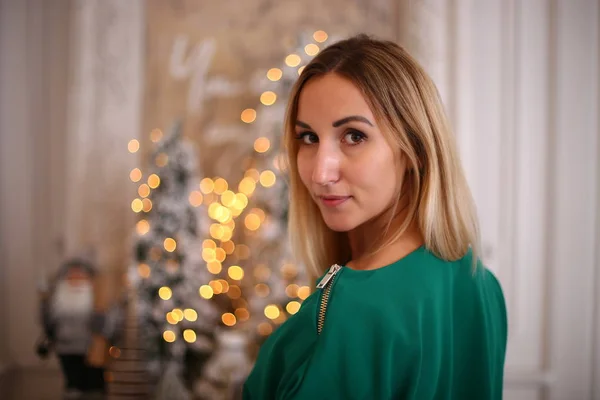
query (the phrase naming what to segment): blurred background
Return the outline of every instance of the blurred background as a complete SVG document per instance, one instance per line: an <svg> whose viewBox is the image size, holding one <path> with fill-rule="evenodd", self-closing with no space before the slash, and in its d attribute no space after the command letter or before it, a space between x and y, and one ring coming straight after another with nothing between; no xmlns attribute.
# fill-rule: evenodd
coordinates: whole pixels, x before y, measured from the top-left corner
<svg viewBox="0 0 600 400"><path fill-rule="evenodd" d="M261 343L298 308L314 287L291 256L286 238L286 188L277 155L287 92L302 67L325 45L354 33L365 32L400 43L419 59L437 83L455 131L481 220L485 263L499 276L508 302L510 327L504 398L518 400L549 399L557 400L600 399L600 3L596 0L243 0L0 0L0 399L61 399L65 377L60 368L61 349L47 344L47 335L60 335L44 321L45 309L65 281L92 288L64 295L104 316L104 331L92 335L86 354L104 375L110 399L235 399Z"/></svg>

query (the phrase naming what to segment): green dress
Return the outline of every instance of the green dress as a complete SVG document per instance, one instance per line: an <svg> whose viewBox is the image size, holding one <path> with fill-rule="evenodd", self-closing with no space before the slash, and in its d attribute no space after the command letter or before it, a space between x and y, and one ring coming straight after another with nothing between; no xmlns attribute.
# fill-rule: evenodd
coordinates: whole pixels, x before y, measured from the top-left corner
<svg viewBox="0 0 600 400"><path fill-rule="evenodd" d="M360 271L344 267L329 272L320 280L328 282L304 301L300 310L276 330L262 345L255 365L244 386L243 398L247 400L290 399L405 399L418 400L439 399L482 400L502 398L503 373L507 338L507 316L502 288L492 273L479 263L477 270L473 270L471 252L458 261L446 262L422 247L394 263L376 270Z"/></svg>

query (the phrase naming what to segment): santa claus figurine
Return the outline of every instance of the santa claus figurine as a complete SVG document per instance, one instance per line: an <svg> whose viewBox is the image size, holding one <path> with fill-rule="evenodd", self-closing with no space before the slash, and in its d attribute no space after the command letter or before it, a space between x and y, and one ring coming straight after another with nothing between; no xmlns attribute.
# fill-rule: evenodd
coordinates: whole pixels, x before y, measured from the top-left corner
<svg viewBox="0 0 600 400"><path fill-rule="evenodd" d="M96 272L92 264L84 259L74 258L63 264L58 273L53 290L44 299L42 303L42 315L45 333L50 347L57 355L64 375L66 399L103 399L106 392L103 366L89 365L88 352L94 337L110 337L114 334L109 327L115 328L115 324L108 321L110 314L98 313L94 308L94 280Z"/></svg>

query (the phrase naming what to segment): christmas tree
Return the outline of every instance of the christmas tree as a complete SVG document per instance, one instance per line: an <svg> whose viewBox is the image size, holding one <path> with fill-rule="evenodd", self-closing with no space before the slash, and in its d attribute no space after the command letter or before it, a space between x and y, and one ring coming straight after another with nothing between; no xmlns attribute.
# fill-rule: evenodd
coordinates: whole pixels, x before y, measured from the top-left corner
<svg viewBox="0 0 600 400"><path fill-rule="evenodd" d="M181 124L177 122L169 135L163 135L159 129L152 132L151 137L156 146L151 155L151 164L145 177L139 168L131 171L131 179L135 182L142 182L138 189L139 198L132 201L132 210L142 215L137 224L134 250L139 279L136 283L142 347L145 352L149 372L154 381L161 379L161 387L182 386L181 393L200 375L205 361L209 358L214 346L214 331L219 315L218 309L213 302L201 296L198 289L211 279L200 252L203 237L207 234L206 207L202 205L202 195L198 190L196 149L181 137Z"/></svg>

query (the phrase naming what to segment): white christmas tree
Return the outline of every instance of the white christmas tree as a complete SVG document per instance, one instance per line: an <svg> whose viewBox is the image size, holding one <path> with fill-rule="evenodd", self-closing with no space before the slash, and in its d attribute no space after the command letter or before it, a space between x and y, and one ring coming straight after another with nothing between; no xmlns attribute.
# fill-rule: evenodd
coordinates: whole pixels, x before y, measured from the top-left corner
<svg viewBox="0 0 600 400"><path fill-rule="evenodd" d="M220 314L215 304L201 296L198 289L211 279L200 253L203 238L207 233L206 208L202 204L202 195L198 190L196 149L181 137L181 124L177 122L169 134L164 136L160 130L152 131L151 138L157 145L151 155L151 162L145 177L139 168L132 171L130 179L140 183L138 190L139 197L132 202L132 209L142 216L137 223L134 251L138 279L134 283L137 291L141 338L149 372L155 381L162 379L161 387L174 387L180 384L182 394L201 373L204 363L213 351L214 331ZM175 378L182 379L178 383Z"/></svg>

